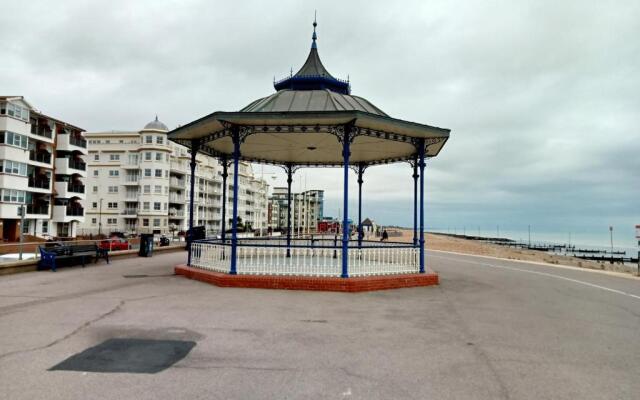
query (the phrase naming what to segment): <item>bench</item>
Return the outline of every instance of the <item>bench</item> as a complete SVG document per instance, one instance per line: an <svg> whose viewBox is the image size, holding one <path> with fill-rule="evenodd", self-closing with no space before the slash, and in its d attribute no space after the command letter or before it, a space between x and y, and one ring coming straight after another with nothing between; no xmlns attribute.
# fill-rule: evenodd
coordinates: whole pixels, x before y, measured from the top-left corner
<svg viewBox="0 0 640 400"><path fill-rule="evenodd" d="M87 261L94 257L96 263L100 258L104 258L109 264L108 250L99 248L95 243L90 244L57 244L53 246L39 246L39 249L41 257L38 263L38 269L49 269L55 273L59 262L69 265L81 262L83 269Z"/></svg>

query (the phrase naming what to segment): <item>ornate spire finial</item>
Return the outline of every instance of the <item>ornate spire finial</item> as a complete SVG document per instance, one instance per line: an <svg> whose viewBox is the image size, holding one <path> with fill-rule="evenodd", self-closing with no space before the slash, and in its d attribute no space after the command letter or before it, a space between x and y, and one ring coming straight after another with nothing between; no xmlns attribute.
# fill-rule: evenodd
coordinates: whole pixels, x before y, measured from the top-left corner
<svg viewBox="0 0 640 400"><path fill-rule="evenodd" d="M156 113L155 119L156 123L158 121L158 117Z"/></svg>
<svg viewBox="0 0 640 400"><path fill-rule="evenodd" d="M312 49L317 48L316 40L317 40L316 30L317 24L317 11L315 11L314 14L313 30L312 41L312 45L311 47Z"/></svg>

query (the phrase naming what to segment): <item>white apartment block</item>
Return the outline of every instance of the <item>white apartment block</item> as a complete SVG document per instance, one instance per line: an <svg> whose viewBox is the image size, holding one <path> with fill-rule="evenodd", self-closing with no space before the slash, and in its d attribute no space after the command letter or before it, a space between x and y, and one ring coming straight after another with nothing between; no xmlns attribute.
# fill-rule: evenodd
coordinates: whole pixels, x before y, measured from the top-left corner
<svg viewBox="0 0 640 400"><path fill-rule="evenodd" d="M89 180L87 198L87 217L80 230L84 234L108 234L112 232L122 232L127 234L156 233L173 235L187 230L189 221L190 167L191 155L187 148L168 140L167 136L168 128L156 118L140 131L111 132L91 132L86 134L89 148L88 165ZM222 166L216 158L198 153L197 158L194 210L194 226L205 226L208 235L220 234L222 223ZM238 209L243 221L249 221L254 229L267 228L267 186L265 181L254 178L250 164L242 163L239 167L240 192ZM233 170L229 167L227 219L231 218Z"/></svg>
<svg viewBox="0 0 640 400"><path fill-rule="evenodd" d="M323 219L324 200L324 190L307 190L299 193L291 192L291 220L292 234L300 234L311 233L317 230L317 222ZM271 230L286 232L288 215L287 187L275 187L272 194L269 199L269 222Z"/></svg>
<svg viewBox="0 0 640 400"><path fill-rule="evenodd" d="M78 225L84 221L84 209L82 204L85 194L83 181L86 177L86 166L87 144L82 135L83 129L45 115L38 111L21 96L0 96L0 225L0 237L5 241L18 241L21 233L45 238L54 237L75 237ZM22 222L21 209L24 209L24 224Z"/></svg>

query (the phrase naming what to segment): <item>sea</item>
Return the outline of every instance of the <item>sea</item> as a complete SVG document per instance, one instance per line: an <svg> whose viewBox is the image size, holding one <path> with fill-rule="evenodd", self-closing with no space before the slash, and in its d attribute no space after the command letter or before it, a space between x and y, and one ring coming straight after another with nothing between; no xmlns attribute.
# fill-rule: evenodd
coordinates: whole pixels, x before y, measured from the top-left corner
<svg viewBox="0 0 640 400"><path fill-rule="evenodd" d="M529 243L529 239L532 245L560 245L575 246L576 249L595 250L605 251L610 253L612 249L610 234L608 230L601 232L541 232L532 229L529 237L529 230L511 230L495 229L491 231L466 228L451 228L443 229L427 229L431 232L457 234L463 234L488 238L503 238L512 240L523 243ZM633 230L629 236L625 233L624 237L619 237L614 228L613 237L613 252L625 252L624 257L637 257L640 248L637 239L634 238Z"/></svg>

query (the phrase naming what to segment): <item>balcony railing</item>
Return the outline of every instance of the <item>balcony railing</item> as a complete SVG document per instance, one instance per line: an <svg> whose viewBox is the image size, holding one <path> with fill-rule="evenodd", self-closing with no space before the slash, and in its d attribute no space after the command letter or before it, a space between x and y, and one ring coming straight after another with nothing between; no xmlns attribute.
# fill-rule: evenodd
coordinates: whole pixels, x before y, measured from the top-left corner
<svg viewBox="0 0 640 400"><path fill-rule="evenodd" d="M28 182L28 187L42 189L50 189L50 184L51 180L46 178L43 178L29 177Z"/></svg>
<svg viewBox="0 0 640 400"><path fill-rule="evenodd" d="M45 126L32 125L31 129L31 133L40 136L45 137L51 139L52 137L52 131L50 130L45 129Z"/></svg>
<svg viewBox="0 0 640 400"><path fill-rule="evenodd" d="M80 147L85 148L87 147L87 142L85 139L76 137L74 136L70 136L69 141L70 144Z"/></svg>
<svg viewBox="0 0 640 400"><path fill-rule="evenodd" d="M49 164L51 163L51 154L45 152L37 153L34 151L30 151L29 156L29 160Z"/></svg>
<svg viewBox="0 0 640 400"><path fill-rule="evenodd" d="M71 168L84 171L86 170L86 163L82 162L82 161L69 158L68 166Z"/></svg>
<svg viewBox="0 0 640 400"><path fill-rule="evenodd" d="M43 214L47 215L49 212L49 206L47 205L40 205L28 204L27 207L27 214Z"/></svg>
<svg viewBox="0 0 640 400"><path fill-rule="evenodd" d="M123 215L136 215L138 213L138 209L134 208L129 208L131 209L124 209L122 212Z"/></svg>
<svg viewBox="0 0 640 400"><path fill-rule="evenodd" d="M69 192L78 193L85 193L85 186L81 184L77 184L70 183L67 185L67 189Z"/></svg>
<svg viewBox="0 0 640 400"><path fill-rule="evenodd" d="M83 216L84 214L84 209L81 207L67 207L66 210L66 215L69 216Z"/></svg>

